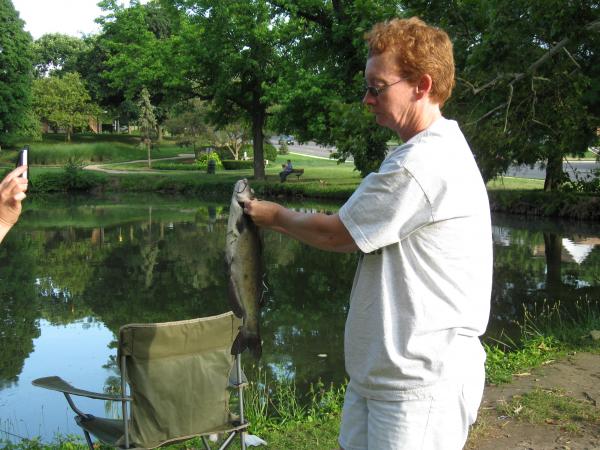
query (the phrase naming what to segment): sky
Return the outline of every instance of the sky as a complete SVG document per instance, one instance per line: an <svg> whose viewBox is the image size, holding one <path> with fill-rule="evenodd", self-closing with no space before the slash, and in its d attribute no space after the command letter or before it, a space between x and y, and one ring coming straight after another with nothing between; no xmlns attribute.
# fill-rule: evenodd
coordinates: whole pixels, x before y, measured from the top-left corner
<svg viewBox="0 0 600 450"><path fill-rule="evenodd" d="M99 26L93 21L103 13L97 5L99 0L12 0L13 5L19 13L20 18L25 21L25 30L31 33L32 37L36 39L47 33L61 33L81 37L82 33L88 34L99 32ZM129 4L126 0L119 3Z"/></svg>

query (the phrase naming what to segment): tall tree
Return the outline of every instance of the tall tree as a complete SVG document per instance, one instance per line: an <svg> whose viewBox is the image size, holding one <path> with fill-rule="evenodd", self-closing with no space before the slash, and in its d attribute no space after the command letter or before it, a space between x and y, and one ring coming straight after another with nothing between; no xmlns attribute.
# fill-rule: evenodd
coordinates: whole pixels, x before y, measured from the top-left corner
<svg viewBox="0 0 600 450"><path fill-rule="evenodd" d="M366 113L360 103L364 93L364 69L367 51L363 36L376 22L399 15L398 2L390 0L337 0L333 1L311 0L300 2L289 0L270 0L271 4L283 15L289 18L287 42L285 48L286 64L282 71L282 76L272 92L277 104L273 127L295 132L301 140L313 140L325 145L336 145L338 158L343 161L350 155L354 156L355 164L363 176L378 168L387 151L387 141L393 136L389 131L377 126L372 116Z"/></svg>
<svg viewBox="0 0 600 450"><path fill-rule="evenodd" d="M78 65L77 60L87 49L89 42L81 38L71 36L59 33L45 34L33 42L33 61L38 77L46 76L58 72L58 74L76 71Z"/></svg>
<svg viewBox="0 0 600 450"><path fill-rule="evenodd" d="M405 0L412 12L447 29L454 40L457 59L457 88L447 107L451 114L459 118L475 153L484 178L488 179L504 172L512 164L533 164L540 161L546 164L545 190L557 189L563 179L562 166L563 157L568 154L582 154L594 138L594 132L599 122L600 104L600 9L596 0L516 0L512 2L480 1L439 1L433 5L427 0Z"/></svg>
<svg viewBox="0 0 600 450"><path fill-rule="evenodd" d="M168 117L168 110L180 100L191 96L191 86L189 81L184 78L181 72L182 64L181 38L176 32L178 16L155 0L144 5L137 1L132 1L130 7L124 7L111 0L105 0L98 3L108 14L99 20L103 30L99 42L105 52L105 70L102 76L108 81L109 87L122 92L126 99L133 100L137 98L145 86L152 95L151 101L155 107L158 140L161 140L163 123Z"/></svg>
<svg viewBox="0 0 600 450"><path fill-rule="evenodd" d="M92 103L88 92L78 73L68 73L61 77L53 76L34 80L32 90L33 108L40 120L44 120L57 128L64 128L66 132L66 142L70 141L74 128L86 128L91 117L97 117L100 112L98 106Z"/></svg>
<svg viewBox="0 0 600 450"><path fill-rule="evenodd" d="M24 23L20 18L13 5L11 0L0 0L0 130L0 145L5 144L9 133L13 133L22 128L27 120L27 113L29 106L32 75L31 56L31 36L24 29Z"/></svg>
<svg viewBox="0 0 600 450"><path fill-rule="evenodd" d="M172 0L172 4L188 17L184 33L187 54L191 55L187 77L195 83L198 94L203 98L212 100L212 112L209 116L213 123L220 126L240 120L250 123L253 143L254 163L254 176L259 179L265 179L263 144L267 113L271 102L267 95L270 85L276 81L283 63L282 53L278 50L286 20L265 0L232 0L225 2L218 0Z"/></svg>
<svg viewBox="0 0 600 450"><path fill-rule="evenodd" d="M157 122L154 111L155 109L151 103L149 91L144 87L141 92L138 105L140 113L139 116L139 123L142 134L142 144L146 145L148 162L148 167L151 168L151 162L152 132L156 127Z"/></svg>

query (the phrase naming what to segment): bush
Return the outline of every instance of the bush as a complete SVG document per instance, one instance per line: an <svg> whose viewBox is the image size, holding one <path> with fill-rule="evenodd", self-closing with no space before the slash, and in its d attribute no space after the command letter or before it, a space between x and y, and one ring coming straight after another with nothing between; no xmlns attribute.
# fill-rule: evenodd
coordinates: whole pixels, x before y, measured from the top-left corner
<svg viewBox="0 0 600 450"><path fill-rule="evenodd" d="M575 180L569 180L562 183L559 189L563 192L572 192L583 193L600 194L600 169L592 171L592 175L588 175L584 177L577 175Z"/></svg>
<svg viewBox="0 0 600 450"><path fill-rule="evenodd" d="M222 169L223 165L219 156L216 152L212 152L208 153L205 152L197 156L196 165L199 170L206 170L207 168L209 159L216 161L216 169Z"/></svg>
<svg viewBox="0 0 600 450"><path fill-rule="evenodd" d="M281 144L278 151L278 154L282 155L286 155L289 154L289 149L286 143L285 142Z"/></svg>
<svg viewBox="0 0 600 450"><path fill-rule="evenodd" d="M253 160L224 160L223 159L222 164L226 171L227 170L253 169L253 164L254 164Z"/></svg>
<svg viewBox="0 0 600 450"><path fill-rule="evenodd" d="M276 148L272 144L265 142L264 147L264 158L267 160L271 161L275 161L278 153Z"/></svg>
<svg viewBox="0 0 600 450"><path fill-rule="evenodd" d="M157 161L152 163L152 168L159 170L182 170L195 171L200 170L198 164L193 164L181 162L165 162Z"/></svg>

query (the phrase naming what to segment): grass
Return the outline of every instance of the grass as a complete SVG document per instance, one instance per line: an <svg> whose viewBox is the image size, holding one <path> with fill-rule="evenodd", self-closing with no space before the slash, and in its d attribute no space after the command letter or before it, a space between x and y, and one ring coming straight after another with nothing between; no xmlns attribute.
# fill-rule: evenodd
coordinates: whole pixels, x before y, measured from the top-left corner
<svg viewBox="0 0 600 450"><path fill-rule="evenodd" d="M139 146L139 137L128 135L121 135L117 134L111 135L75 134L71 143L64 142L64 135L44 134L42 142L19 142L13 148L0 152L0 163L11 165L15 162L18 151L23 145L30 145L30 164L34 166L39 165L61 165L70 160L80 161L85 163L114 162L145 159L147 154L146 149ZM152 150L152 158L158 158L176 156L183 151L172 141L166 140Z"/></svg>
<svg viewBox="0 0 600 450"><path fill-rule="evenodd" d="M593 403L580 400L570 397L565 391L554 389L544 389L538 388L530 392L520 395L513 396L510 401L500 405L498 409L501 414L534 424L548 424L560 426L563 430L575 435L587 424L600 424L600 411Z"/></svg>
<svg viewBox="0 0 600 450"><path fill-rule="evenodd" d="M487 183L487 188L492 191L501 190L543 190L544 184L544 180L538 179L532 179L512 177L505 176L492 180Z"/></svg>
<svg viewBox="0 0 600 450"><path fill-rule="evenodd" d="M524 308L523 319L518 325L521 332L521 336L518 342L506 337L502 340L495 340L485 345L487 355L486 366L486 377L488 382L498 384L510 382L514 374L526 372L547 362L564 356L571 351L579 351L600 352L600 342L594 340L590 335L590 331L600 329L600 302L590 300L586 298L578 301L571 305L566 305L559 302L552 304L545 302L535 306L530 310Z"/></svg>

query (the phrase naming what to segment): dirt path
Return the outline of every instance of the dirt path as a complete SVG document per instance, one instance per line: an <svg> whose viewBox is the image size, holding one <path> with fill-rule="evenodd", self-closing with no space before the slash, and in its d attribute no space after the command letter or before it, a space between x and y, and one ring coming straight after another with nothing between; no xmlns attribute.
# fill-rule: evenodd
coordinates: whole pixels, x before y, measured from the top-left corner
<svg viewBox="0 0 600 450"><path fill-rule="evenodd" d="M110 169L109 167L113 165L120 165L138 163L143 163L147 162L147 159L141 159L143 160L126 161L117 163L99 164L91 164L84 167L84 170L88 170L116 174L146 173L155 173L164 174L167 172L156 170L148 169L132 170L130 171L126 170L122 170ZM160 158L156 159L152 159L153 162L162 161L184 159L190 158L195 156L192 154L180 154L175 157Z"/></svg>
<svg viewBox="0 0 600 450"><path fill-rule="evenodd" d="M600 450L600 420L578 422L579 430L570 432L569 427L550 418L545 419L541 424L531 424L513 417L508 417L499 412L498 407L502 402L507 402L519 395L533 391L537 388L559 393L563 397L568 397L582 402L593 411L600 412L600 354L577 353L563 360L552 362L531 372L517 377L511 384L486 387L478 421L468 445L468 450Z"/></svg>

